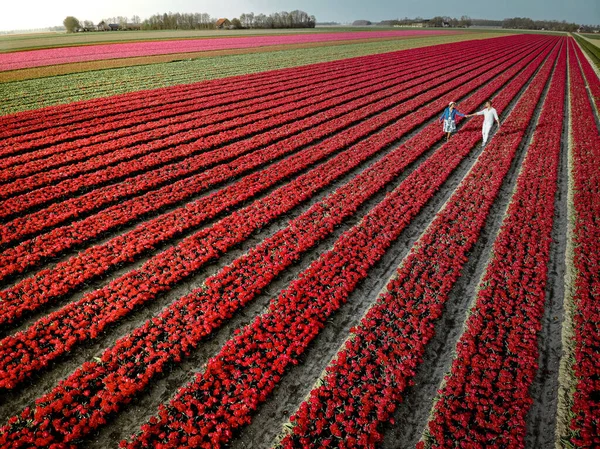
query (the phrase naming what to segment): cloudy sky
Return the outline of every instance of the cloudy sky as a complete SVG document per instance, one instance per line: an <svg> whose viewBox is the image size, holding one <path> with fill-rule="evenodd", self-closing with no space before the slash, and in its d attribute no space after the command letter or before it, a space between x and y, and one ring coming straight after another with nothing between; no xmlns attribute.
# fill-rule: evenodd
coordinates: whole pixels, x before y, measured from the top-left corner
<svg viewBox="0 0 600 449"><path fill-rule="evenodd" d="M156 13L169 12L207 12L215 17L234 17L243 12L268 13L285 10L301 9L316 16L318 21L350 22L357 19L368 19L374 21L403 17L421 16L426 18L438 15L460 16L465 15L476 18L500 19L517 16L538 19L553 19L588 24L600 24L600 0L413 0L210 0L0 0L0 31L38 28L61 25L66 15L72 15L81 20L91 20L96 23L106 17L138 15L144 18Z"/></svg>

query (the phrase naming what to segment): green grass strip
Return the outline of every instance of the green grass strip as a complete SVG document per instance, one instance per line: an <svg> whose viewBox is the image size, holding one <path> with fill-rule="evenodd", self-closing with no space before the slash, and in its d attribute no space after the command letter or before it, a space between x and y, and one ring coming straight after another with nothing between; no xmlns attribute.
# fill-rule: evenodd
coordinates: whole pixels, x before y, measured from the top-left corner
<svg viewBox="0 0 600 449"><path fill-rule="evenodd" d="M577 34L573 34L573 36L578 43L582 48L590 57L592 61L596 66L596 67L600 69L600 48L591 43Z"/></svg>

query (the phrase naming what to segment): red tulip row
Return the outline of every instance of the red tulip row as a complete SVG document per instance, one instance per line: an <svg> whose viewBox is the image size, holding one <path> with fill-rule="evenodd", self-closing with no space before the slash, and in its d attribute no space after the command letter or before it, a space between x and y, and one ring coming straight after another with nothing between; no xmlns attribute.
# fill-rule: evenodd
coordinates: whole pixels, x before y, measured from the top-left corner
<svg viewBox="0 0 600 449"><path fill-rule="evenodd" d="M101 152L81 162L52 169L4 184L0 193L0 198L8 198L23 192L29 192L26 196L37 196L36 188L42 187L41 191L58 191L63 196L68 193L76 192L75 187L93 187L134 173L179 160L187 156L214 149L295 121L301 118L310 116L348 99L343 94L354 98L366 95L400 84L413 76L398 77L397 70L390 69L381 76L375 71L370 77L362 75L337 83L327 83L318 89L313 89L310 96L303 92L293 94L270 103L275 107L268 109L252 106L242 110L243 116L235 110L223 115L225 119L208 126L204 117L144 133L141 140L139 135L129 136L114 143L121 149L113 149L113 143L100 144ZM93 153L98 151L95 145L88 150ZM64 180L51 188L46 186ZM88 149L80 152L85 156ZM250 113L254 108L259 111Z"/></svg>
<svg viewBox="0 0 600 449"><path fill-rule="evenodd" d="M371 66L378 63L384 55L371 55L344 60L320 63L304 66L232 77L164 88L130 93L111 97L111 103L107 105L105 99L97 99L23 112L13 115L0 117L0 138L7 138L14 135L29 134L43 130L50 130L75 123L84 125L92 114L96 119L105 118L109 119L115 115L125 118L139 114L143 115L148 110L153 111L166 105L174 104L191 96L208 96L225 91L243 91L254 86L276 85L282 81L303 77L312 73L330 70L334 73L339 70L346 71L351 67ZM487 39L485 44L479 41L453 43L436 46L437 52L441 51L445 54L473 47L482 47L505 41L518 44L522 41L516 37L502 37L504 38ZM436 50L427 48L420 48L391 53L391 58L411 59ZM122 116L124 110L130 115ZM93 125L99 124L104 122L94 122Z"/></svg>
<svg viewBox="0 0 600 449"><path fill-rule="evenodd" d="M34 420L25 428L21 428L16 420L10 421L16 425L7 430L4 445L21 443L32 440L45 431L51 435L44 443L68 441L82 437L103 424L108 414L115 412L159 374L167 363L176 363L238 310L251 301L276 277L303 254L333 232L336 226L349 216L353 215L359 206L392 181L411 163L443 136L439 126L436 122L402 146L397 148L342 187L290 222L288 226L204 282L204 286L179 299L160 314L120 340L102 355L101 362L85 364L50 393L36 402L36 410L27 412L28 419ZM338 156L338 165L348 164L355 165L376 148L384 148L395 139L394 134L403 132L401 124L397 123L384 132L362 142L349 152ZM72 426L68 417L75 408L81 417L76 426ZM419 179L423 180L431 177L432 172L422 169ZM441 149L437 156L438 164L448 159ZM407 193L414 187L414 183L407 186ZM67 391L71 400L64 398Z"/></svg>
<svg viewBox="0 0 600 449"><path fill-rule="evenodd" d="M346 447L374 447L383 437L379 430L379 424L393 420L392 416L406 389L410 386L427 344L434 335L435 322L441 316L446 299L468 258L468 253L477 240L512 162L550 74L556 55L556 48L531 83L492 141L486 147L471 170L402 263L385 291L367 313L328 368L320 386L314 389L290 420L295 423L293 432L282 440L281 446L285 448L299 447L308 448L330 445L343 441ZM520 87L518 81L494 99L494 107L500 112L507 106ZM462 145L472 145L481 138L476 130L479 120L473 120L470 134L462 131L452 140L463 141ZM530 68L527 78L534 73Z"/></svg>
<svg viewBox="0 0 600 449"><path fill-rule="evenodd" d="M572 169L574 220L573 264L576 275L574 284L575 290L573 298L573 331L575 360L572 367L577 384L573 397L571 432L571 442L574 447L583 448L600 448L600 359L598 355L600 344L600 306L600 210L600 136L595 121L592 107L587 95L585 82L575 55L577 51L571 51L569 60ZM570 40L572 50L578 46L574 41Z"/></svg>
<svg viewBox="0 0 600 449"><path fill-rule="evenodd" d="M513 58L498 68L486 66L477 70L472 67L465 68L466 74L437 88L425 83L414 89L405 90L401 95L381 100L361 110L354 110L359 104L353 103L298 122L286 130L290 132L309 128L310 124L325 123L300 136L310 137L307 141L295 135L248 156L180 181L108 209L96 215L23 243L19 246L5 251L0 257L4 266L0 271L0 279L29 268L45 258L55 255L68 248L86 241L102 233L129 222L143 215L183 200L216 183L226 180L277 157L288 154L303 145L331 134L357 121L424 91L425 93L370 119L362 125L362 135L367 134L448 91L464 84L471 78L485 72L490 77L510 66L520 54L512 54ZM97 198L106 202L119 199L118 189L130 194L132 189L147 189L158 181L164 182L165 175L175 177L206 167L206 157L199 156L196 160L191 158L178 164L183 170L175 171L176 166L160 170L158 180L144 174L122 185L104 188L80 198L70 200L0 226L0 234L3 243L15 241L22 236L47 227L68 217L77 216L97 207ZM348 143L346 138L349 134L355 140L359 137L352 128L335 137L337 148ZM259 145L268 142L267 135L257 136ZM344 112L350 114L331 123L331 118ZM441 106L436 105L437 109L428 108L430 118ZM478 84L468 83L471 89L485 81L476 80ZM249 146L240 144L241 150L247 151ZM500 64L505 60L496 60L493 64ZM416 125L410 120L407 125Z"/></svg>
<svg viewBox="0 0 600 449"><path fill-rule="evenodd" d="M185 207L141 225L131 232L119 236L101 246L91 248L49 270L45 270L0 294L0 325L13 322L28 311L34 310L58 297L68 294L92 278L106 272L116 265L131 260L148 249L168 240L179 233L199 225L208 219L250 198L260 192L327 156L357 141L357 137L364 136L373 130L397 120L398 115L414 109L415 104L419 104L421 97L416 98L363 123L355 130L347 130L327 140L318 146L306 149L288 159L284 160L265 170L248 176L240 182ZM513 59L493 70L487 70L484 76L467 83L459 77L457 86L450 85L441 91L433 90L429 94L436 96L450 90L455 98L466 94L487 82L499 73L504 73L501 77L492 82L491 86L499 86L532 60L534 56L525 57L516 53L519 63L515 66ZM388 144L439 112L448 99L443 97L396 125L392 132L388 132ZM282 147L266 148L262 157L272 157L288 147L284 142ZM186 193L186 188L198 189L202 184L188 183L184 185L174 185L174 192L181 190ZM236 167L226 167L216 168L215 173L235 174ZM151 198L150 204L160 204L159 198ZM101 226L88 224L84 227L89 229ZM110 222L110 216L103 219Z"/></svg>
<svg viewBox="0 0 600 449"><path fill-rule="evenodd" d="M574 50L579 61L581 67L585 76L586 82L589 87L590 93L596 106L597 111L600 111L600 79L590 64L588 60L578 44L575 40L573 43Z"/></svg>
<svg viewBox="0 0 600 449"><path fill-rule="evenodd" d="M384 80L386 75L398 74L398 62L389 62L376 72L362 73L356 69L334 77L326 74L291 82L246 92L242 97L239 93L210 96L209 103L199 107L196 101L180 102L179 106L166 115L162 112L146 115L141 124L139 118L109 123L103 126L89 127L72 132L64 131L60 136L66 141L38 151L33 151L0 160L0 178L0 182L27 176L40 171L46 171L57 166L70 164L127 147L133 143L137 145L170 136L175 125L181 124L181 131L190 130L188 123L194 123L193 129L217 124L236 118L269 110L286 103L305 98L307 93L326 86L328 91L342 87L348 89L353 85L369 80ZM44 137L23 144L18 148L48 146L51 137ZM91 137L81 138L80 133L93 133ZM290 91L295 95L290 98Z"/></svg>
<svg viewBox="0 0 600 449"><path fill-rule="evenodd" d="M107 117L93 118L82 127L82 123L76 123L5 139L2 145L10 148L10 154L28 153L0 160L0 167L6 167L10 164L26 162L94 143L104 142L143 131L186 120L184 114L199 113L205 114L210 110L211 114L221 110L230 112L234 104L236 110L244 106L241 100L259 102L266 100L265 95L281 94L289 89L297 89L301 87L321 84L325 79L329 83L361 73L372 72L371 65L362 60L350 59L344 66L332 70L332 66L325 66L304 74L300 77L294 72L288 73L287 77L274 78L273 82L267 77L267 83L242 83L234 89L213 89L208 92L202 90L189 92L189 88L185 91L188 95L182 96L177 90L177 95L168 95L164 100L167 104L161 103L154 107L148 107L140 111L129 112L129 108L136 105L128 105L128 112L121 112ZM405 67L417 62L423 63L432 58L437 59L437 65L442 64L433 50L427 49L422 54L404 55L400 60L397 53L382 55L378 62L378 73L391 65ZM42 151L30 152L35 149L49 146L53 146ZM469 47L465 46L460 52L472 51ZM90 116L96 117L96 111L91 111ZM499 43L490 47L501 47Z"/></svg>
<svg viewBox="0 0 600 449"><path fill-rule="evenodd" d="M320 84L325 80L335 81L345 78L354 73L366 72L368 69L355 62L344 70L331 71L331 68L324 68L302 76L294 75L261 83L241 83L233 89L200 89L190 91L189 86L182 94L178 90L165 98L166 102L143 110L135 110L135 104L131 105L135 111L117 111L114 115L98 117L90 110L90 121L83 128L81 122L56 127L52 129L34 132L7 139L2 144L11 147L11 153L15 154L28 152L14 157L14 161L38 158L70 149L86 140L85 137L93 137L92 143L95 143L138 132L138 128L145 129L153 129L160 126L155 120L180 120L180 115L201 111L206 112L215 108L230 111L234 103L237 108L241 99L258 101L266 95L280 94L288 89ZM384 69L392 63L399 63L389 56L381 61ZM30 152L33 150L46 147L52 145L44 151ZM80 139L65 145L59 144L75 139Z"/></svg>
<svg viewBox="0 0 600 449"><path fill-rule="evenodd" d="M430 437L426 442L427 446L439 448L453 446L455 442L476 447L497 448L525 446L526 416L532 402L529 391L538 367L538 336L544 311L550 247L554 213L554 202L557 186L566 86L566 45L565 41L531 144L528 148L511 202L499 233L494 244L491 261L481 282L476 301L467 321L465 330L458 343L450 375L446 379L429 426Z"/></svg>
<svg viewBox="0 0 600 449"><path fill-rule="evenodd" d="M178 300L158 316L119 341L103 354L101 362L85 364L50 393L36 402L36 410L27 410L19 417L13 418L4 430L5 439L1 444L17 447L42 437L41 443L71 442L105 423L106 415L115 412L138 392L144 389L154 376L161 372L166 363L175 363L237 310L249 302L284 269L295 261L298 257L325 237L347 216L353 214L362 203L396 177L400 172L443 135L438 124L432 124L404 145L396 149L334 193L312 207L282 230L207 280L203 287ZM395 212L389 210L389 203L403 209L401 198L412 198L415 188L432 179L435 185L430 187L429 196L443 183L445 176L436 176L441 171L449 174L447 151L445 147L436 153L435 162L429 160L402 185L403 193L379 206L379 210L386 211L392 218ZM340 161L352 160L375 145L388 146L389 135L401 130L401 125L396 123L395 128L365 141L356 147L353 156L339 155ZM490 90L502 86L505 80L500 80L465 102L470 109L489 95ZM420 204L427 200L424 194L413 206L411 214L416 214ZM69 421L75 409L80 418L74 427ZM462 151L462 158L468 153L467 149ZM25 428L22 423L29 420Z"/></svg>
<svg viewBox="0 0 600 449"><path fill-rule="evenodd" d="M81 299L38 321L27 330L6 338L0 342L0 387L11 388L45 366L52 360L70 350L77 342L96 337L103 328L127 314L136 306L152 299L158 294L169 290L177 283L233 246L243 241L257 229L294 207L373 154L389 145L403 132L414 127L400 121L390 133L388 128L356 147L362 156L349 162L345 153L320 166L253 204L184 240L179 244L150 259L141 269L130 272L101 289L86 295ZM55 291L60 284L60 280L45 279L44 290L57 296L64 292ZM123 242L124 248L148 247L144 238L137 243L125 238ZM91 270L92 265L87 260L77 271L76 282L85 277L84 273ZM110 257L123 253L122 249L110 247ZM189 215L211 214L206 207ZM437 113L443 107L440 101L432 113ZM499 86L504 80L498 80L491 85ZM68 266L78 266L69 261Z"/></svg>
<svg viewBox="0 0 600 449"><path fill-rule="evenodd" d="M298 363L298 359L325 324L327 320L346 300L357 284L367 276L368 271L383 255L389 246L441 185L478 139L478 126L472 123L467 134L472 137L470 145L456 145L455 140L445 145L412 174L365 217L361 223L342 235L331 250L325 253L284 290L270 305L268 312L258 317L226 343L220 352L208 362L205 371L197 375L193 382L180 390L169 404L160 408L159 414L142 427L142 433L133 437L133 441L122 443L122 447L134 448L157 447L218 447L231 439L234 430L250 422L251 415L275 387L290 365ZM519 91L538 66L532 66L508 86L500 103L506 105ZM473 110L475 105L465 106L464 101L462 106L466 111ZM345 447L354 447L348 440ZM451 149L459 150L449 155ZM478 188L483 181L478 179Z"/></svg>

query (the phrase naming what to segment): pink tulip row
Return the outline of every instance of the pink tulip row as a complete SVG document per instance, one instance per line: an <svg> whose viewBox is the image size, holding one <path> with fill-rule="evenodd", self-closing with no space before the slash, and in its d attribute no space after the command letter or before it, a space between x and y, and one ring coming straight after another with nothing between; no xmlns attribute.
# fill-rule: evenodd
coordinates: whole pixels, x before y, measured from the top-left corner
<svg viewBox="0 0 600 449"><path fill-rule="evenodd" d="M126 58L179 53L249 48L278 45L300 44L307 43L379 38L397 38L411 36L425 36L451 34L451 32L443 31L404 30L402 31L379 31L297 34L287 35L193 39L92 45L78 46L5 53L0 54L0 71L14 70L18 69L79 62L121 58Z"/></svg>
<svg viewBox="0 0 600 449"><path fill-rule="evenodd" d="M573 369L577 384L573 399L573 415L571 445L580 448L591 448L600 447L600 359L597 354L600 343L600 307L600 251L599 247L600 237L600 169L600 136L595 121L591 104L587 96L585 80L581 73L575 50L578 46L574 40L570 40L571 48L569 63L570 85L570 112L571 116L572 160L574 223L574 256L572 261L576 273L573 303L573 318L575 357ZM591 73L587 79L590 84L594 82L590 78L596 75ZM580 58L580 63L585 67L586 60Z"/></svg>
<svg viewBox="0 0 600 449"><path fill-rule="evenodd" d="M481 46L480 40L439 45L431 48L421 48L381 55L372 55L331 62L318 63L305 66L226 78L124 94L112 97L109 104L102 98L43 108L0 117L0 136L4 139L14 137L27 141L31 135L35 138L43 137L45 133L54 133L71 132L78 128L101 126L113 120L130 120L137 116L152 114L178 106L179 102L191 99L198 102L199 107L204 106L202 100L224 92L243 93L254 87L275 87L280 83L302 78L316 74L346 72L352 68L370 67L374 64L378 65L392 58L400 63L417 60L423 56L428 57L434 52L442 51L446 54ZM519 45L520 41L517 37L505 37L485 40L487 45L497 45L503 42Z"/></svg>
<svg viewBox="0 0 600 449"><path fill-rule="evenodd" d="M567 61L565 41L531 144L528 148L511 202L499 233L494 244L491 261L482 280L475 304L466 323L466 328L457 345L456 357L435 407L435 415L429 425L431 447L438 448L452 446L454 441L460 441L464 444L483 447L525 447L526 415L532 402L529 391L538 367L538 335L542 326L551 243L564 111Z"/></svg>
<svg viewBox="0 0 600 449"><path fill-rule="evenodd" d="M416 170L378 205L366 215L360 223L342 235L331 250L322 255L270 304L268 311L236 334L207 365L205 371L178 392L168 405L160 408L158 417L153 417L129 443L123 443L122 447L134 448L157 447L218 447L231 439L234 430L250 422L251 415L275 387L290 366L297 363L300 356L324 326L328 318L347 301L349 295L412 219L444 182L461 159L465 157L476 142L476 137L470 146L462 147L462 154L450 163L448 150L454 147L454 143L446 144ZM518 77L521 87L536 68L532 67ZM466 106L463 101L463 108L468 111L473 110L476 103ZM476 124L468 134L477 135ZM516 95L520 89L512 89L512 96Z"/></svg>
<svg viewBox="0 0 600 449"><path fill-rule="evenodd" d="M377 113L378 115L370 119L371 130L384 123L381 119L398 120L398 114L403 115L444 93L461 85L484 72L503 70L480 62L454 72L452 76L467 72L464 76L450 80L449 76L439 76L435 82L413 82L419 86L396 92L400 87L382 91L297 122L286 128L287 138L242 158L185 179L112 207L96 215L62 228L57 229L6 251L0 257L5 268L0 271L0 278L5 278L17 272L22 272L45 258L55 255L68 248L86 241L117 226L130 222L140 216L178 202L211 186L240 174L240 165L247 171L277 157L287 154L308 143L324 137ZM1 242L6 244L64 221L71 217L76 217L137 192L143 192L166 182L192 174L209 165L211 153L205 153L171 166L164 167L153 173L145 173L116 185L105 187L80 197L56 204L33 214L18 218L0 227ZM228 151L238 155L285 136L278 129L257 136L251 140L230 145ZM503 68L511 65L494 55L495 64L504 63ZM299 135L310 139L301 139L296 133L308 129L312 132ZM271 158L265 160L265 152L271 150ZM403 100L407 101L400 106L393 106ZM215 172L219 175L216 179L210 178ZM249 160L256 160L255 165L249 165ZM391 112L380 112L391 107ZM337 116L341 116L338 120L330 121ZM255 147L249 144L255 140ZM416 94L422 94L411 100ZM369 106L372 100L378 100ZM514 60L514 50L511 54Z"/></svg>
<svg viewBox="0 0 600 449"><path fill-rule="evenodd" d="M407 387L411 385L417 367L421 362L426 345L434 335L436 321L442 314L444 305L468 258L469 252L477 240L512 162L552 69L558 48L555 48L496 135L483 151L476 163L403 262L383 293L352 332L344 347L327 369L320 386L314 389L291 419L294 424L292 432L282 440L281 446L285 448L300 447L373 447L382 440L380 424L393 421L393 413L400 402ZM501 113L542 62L546 52L494 99L494 107ZM459 155L461 147L474 145L480 138L477 128L481 121L472 120L468 134L464 129L453 139L457 146L454 153L447 156L451 160Z"/></svg>
<svg viewBox="0 0 600 449"><path fill-rule="evenodd" d="M199 101L187 100L179 102L177 108L170 109L166 115L163 111L127 120L111 121L104 125L93 126L78 129L72 132L65 131L59 135L63 143L56 143L57 139L52 136L46 136L17 145L12 145L12 151L26 152L16 156L0 159L0 182L5 182L59 166L63 166L121 149L130 145L145 143L170 136L177 125L181 127L175 131L180 132L219 124L238 117L244 117L274 108L293 101L297 101L316 91L322 91L325 85L328 91L345 89L350 90L351 86L372 80L384 80L399 69L398 63L394 61L383 65L377 72L355 69L333 77L329 74L310 77L252 91L244 92L243 97L240 92L211 96L209 101L205 100L203 106ZM413 66L402 67L404 73ZM38 151L31 151L37 148L45 148ZM211 128L205 128L209 133Z"/></svg>
<svg viewBox="0 0 600 449"><path fill-rule="evenodd" d="M151 300L159 293L170 289L175 284L232 246L244 240L252 232L288 210L352 168L342 155L242 210L222 220L214 226L188 238L178 245L153 258L141 268L114 281L103 289L89 294L80 300L40 320L26 331L2 340L1 383L5 388L11 388L34 372L46 366L49 361L66 352L81 339L94 338L104 327L125 315L138 304ZM444 99L431 107L425 118L417 117L407 122L400 122L393 133L384 132L377 135L379 139L386 139L383 145L362 145L364 155L362 160L390 143L442 108ZM69 287L69 282L45 277L38 281L38 288L47 294L57 296L65 294L60 288ZM125 238L119 250L109 245L111 257L125 252L147 247L148 242L141 238L137 244L134 240ZM85 277L84 266L88 272L92 264L84 259L83 263L67 262L62 270L72 267L77 268L71 278L76 282ZM302 194L296 187L297 183L309 192ZM29 341L33 344L23 348L22 341ZM156 232L151 227L139 236L148 236L148 230ZM177 221L168 228L164 228L164 233L177 225ZM187 217L194 217L203 211L198 210ZM196 254L192 261L188 258L190 251ZM372 129L367 122L362 129ZM14 292L13 301L21 295ZM140 296L140 288L143 284L144 293ZM211 205L219 208L220 201ZM280 208L275 208L272 204L281 204ZM305 178L312 180L306 186ZM59 270L62 279L67 278ZM52 345L46 345L46 341L52 341ZM23 366L24 359L27 365Z"/></svg>

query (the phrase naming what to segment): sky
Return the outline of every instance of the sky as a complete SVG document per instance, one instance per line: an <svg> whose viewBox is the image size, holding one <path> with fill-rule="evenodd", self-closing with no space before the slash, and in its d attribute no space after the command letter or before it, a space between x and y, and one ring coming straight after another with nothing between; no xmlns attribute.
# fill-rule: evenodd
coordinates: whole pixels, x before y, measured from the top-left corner
<svg viewBox="0 0 600 449"><path fill-rule="evenodd" d="M301 9L315 16L320 21L351 22L358 19L377 21L408 16L428 18L438 15L456 17L466 15L472 18L500 19L517 16L538 19L562 20L584 24L600 24L600 0L392 0L188 0L0 0L0 31L31 29L62 25L65 16L72 15L81 20L91 20L95 23L107 17L139 15L143 19L157 13L170 12L208 12L211 16L233 18L244 12L251 12L268 14L277 11Z"/></svg>

